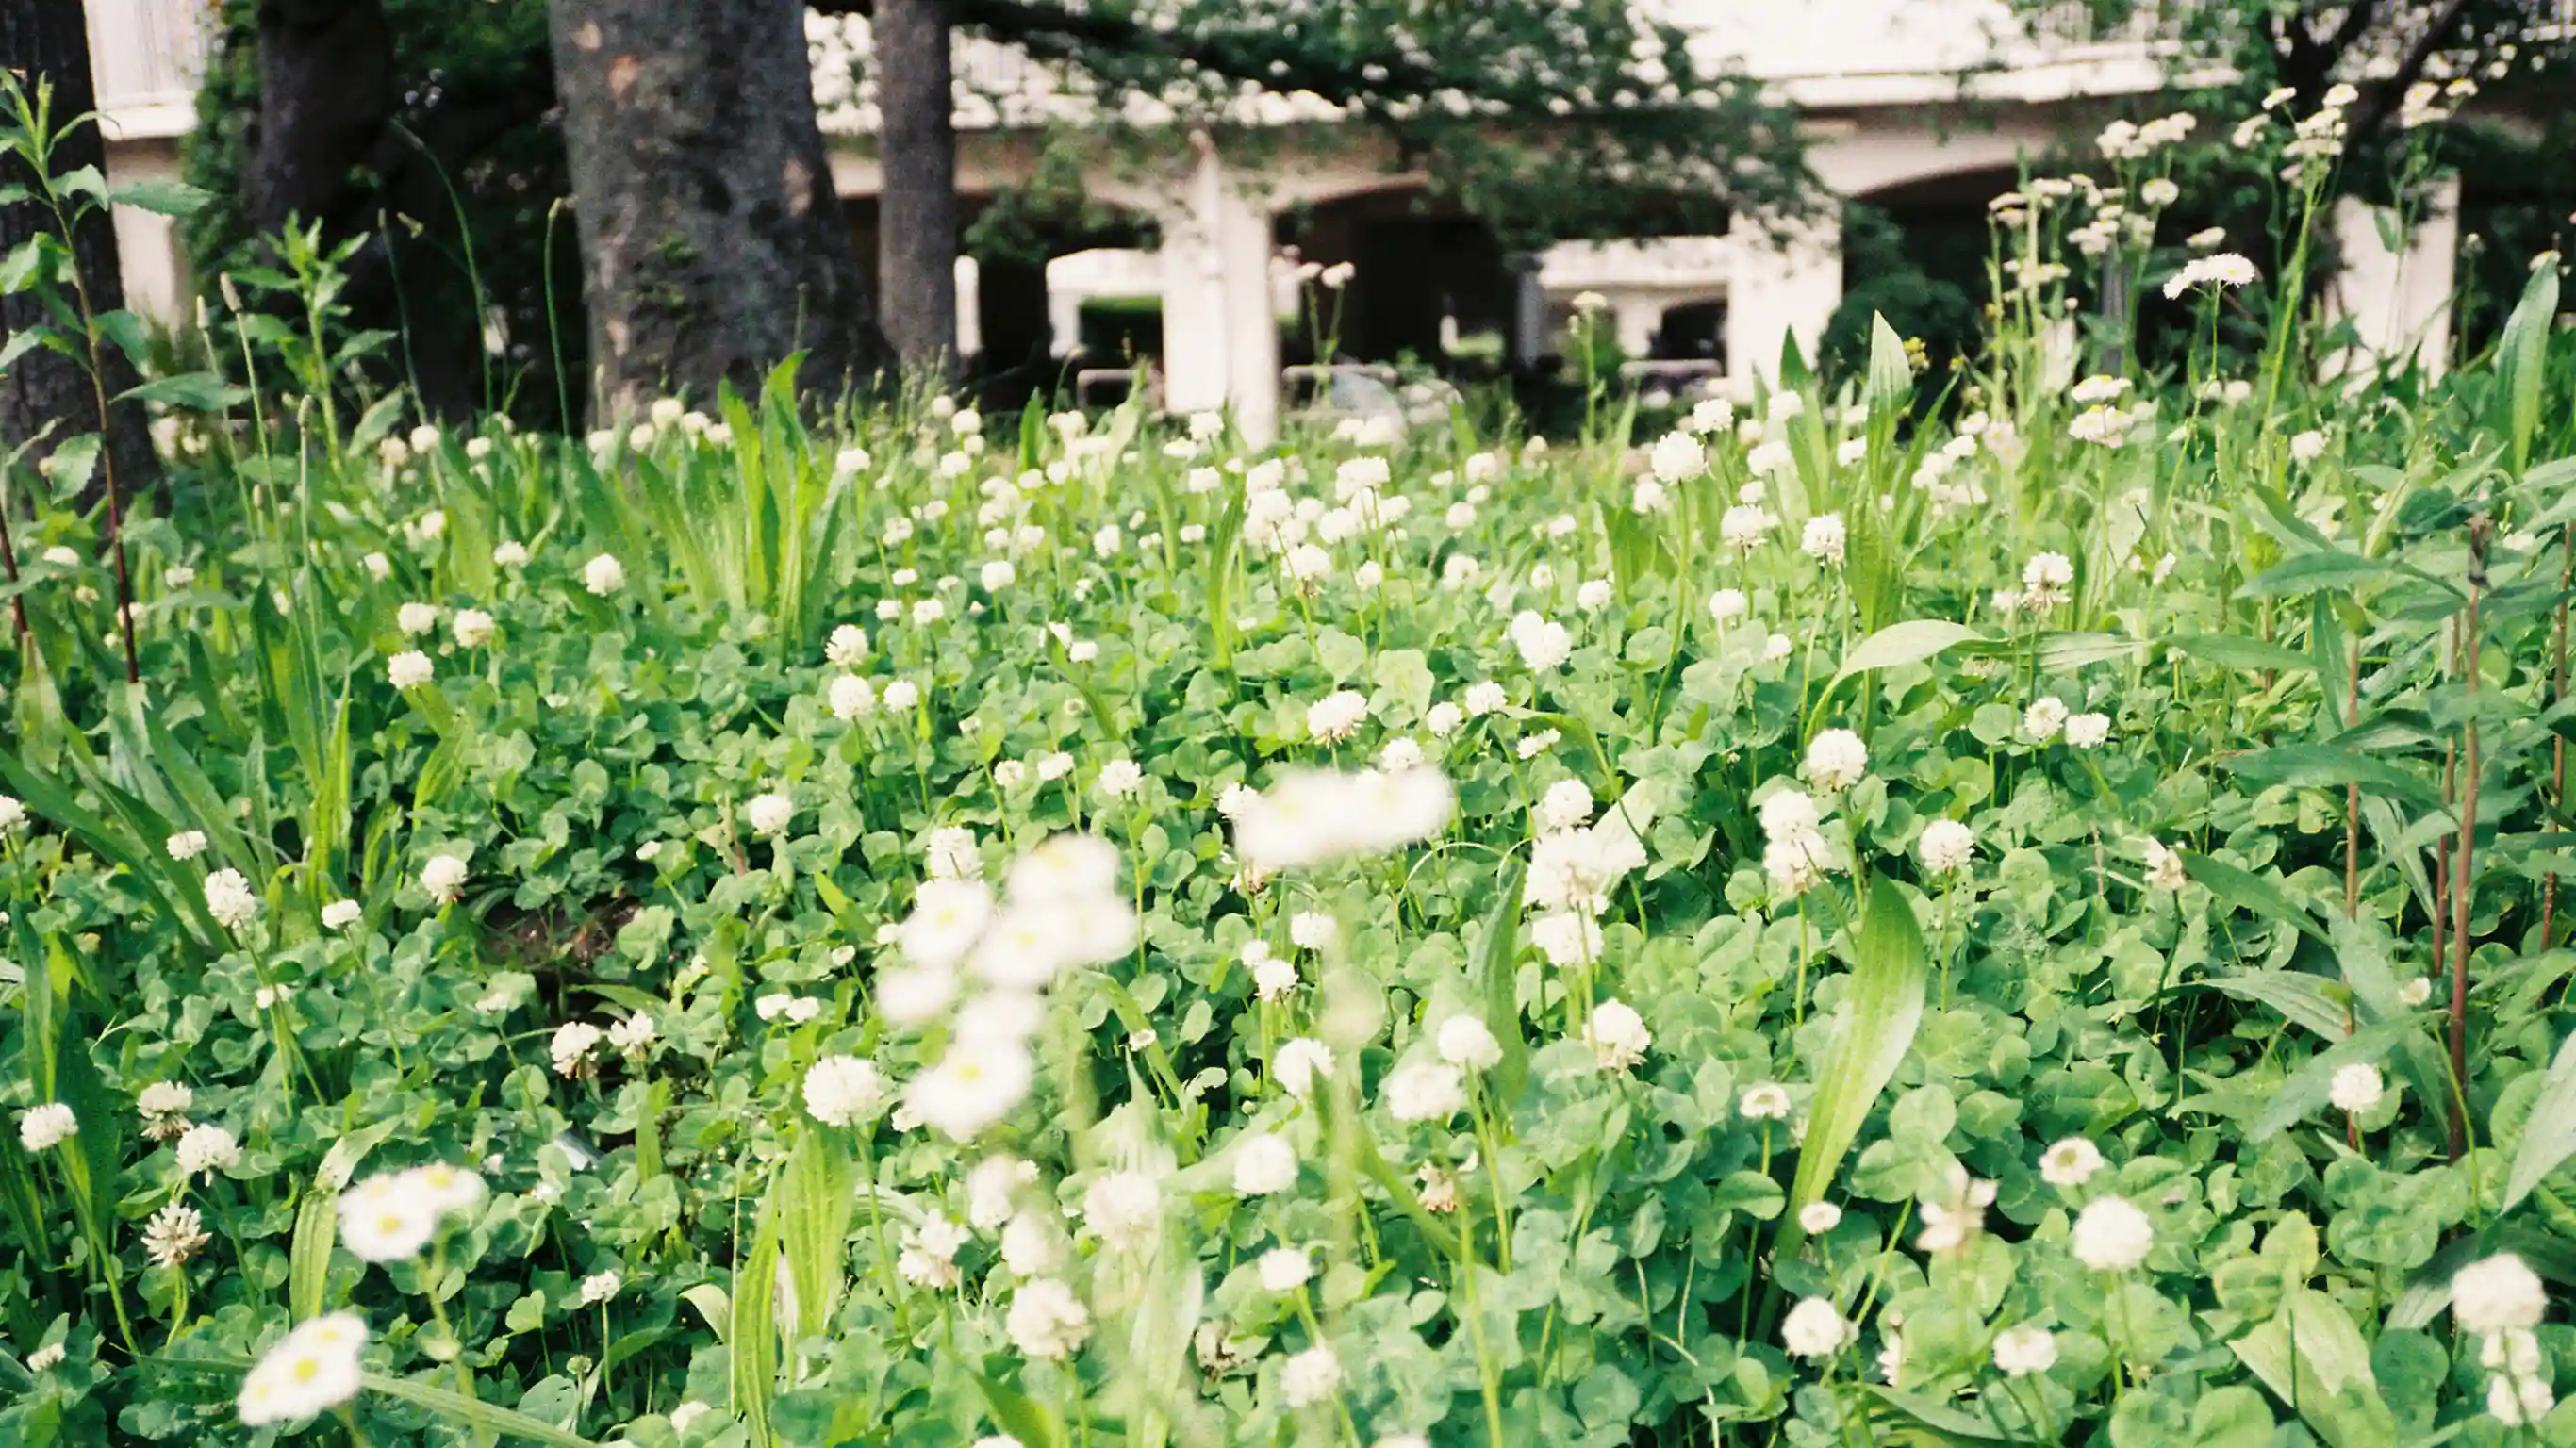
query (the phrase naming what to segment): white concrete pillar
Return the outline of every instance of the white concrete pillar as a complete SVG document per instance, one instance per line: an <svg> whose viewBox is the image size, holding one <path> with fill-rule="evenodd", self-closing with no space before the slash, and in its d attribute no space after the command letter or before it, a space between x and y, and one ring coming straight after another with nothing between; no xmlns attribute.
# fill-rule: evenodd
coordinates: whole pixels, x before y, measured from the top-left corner
<svg viewBox="0 0 2576 1448"><path fill-rule="evenodd" d="M1659 299L1650 295L1623 295L1614 297L1612 307L1618 343L1622 353L1630 359L1644 359L1651 356L1655 335L1661 324L1663 309Z"/></svg>
<svg viewBox="0 0 2576 1448"><path fill-rule="evenodd" d="M1775 380L1784 340L1795 335L1802 355L1812 366L1823 331L1843 295L1838 220L1826 219L1807 223L1777 241L1757 223L1739 216L1729 230L1735 253L1728 288L1726 331L1726 384L1739 395L1750 394L1754 376Z"/></svg>
<svg viewBox="0 0 2576 1448"><path fill-rule="evenodd" d="M121 277L128 308L147 319L174 329L191 323L192 302L186 258L174 218L131 207L113 207L110 218L118 248ZM148 180L181 180L176 141L149 138L141 141L111 142L105 147L108 177L117 186Z"/></svg>
<svg viewBox="0 0 2576 1448"><path fill-rule="evenodd" d="M1167 223L1163 269L1165 406L1175 414L1225 409L1248 440L1260 446L1276 437L1279 419L1280 367L1276 315L1272 308L1271 229L1267 203L1235 186L1212 143L1202 139L1180 212Z"/></svg>
<svg viewBox="0 0 2576 1448"><path fill-rule="evenodd" d="M982 350L980 299L980 266L975 257L960 255L954 263L956 306L955 332L958 357L962 361L980 356Z"/></svg>
<svg viewBox="0 0 2576 1448"><path fill-rule="evenodd" d="M2446 371L2451 340L2451 306L2457 250L2460 183L2454 176L2436 182L2410 225L2402 226L2399 213L2348 197L2336 202L2332 220L2344 265L2326 295L2329 321L2350 320L2358 337L2358 346L2325 359L2324 371L2331 376L2413 355L2433 378Z"/></svg>

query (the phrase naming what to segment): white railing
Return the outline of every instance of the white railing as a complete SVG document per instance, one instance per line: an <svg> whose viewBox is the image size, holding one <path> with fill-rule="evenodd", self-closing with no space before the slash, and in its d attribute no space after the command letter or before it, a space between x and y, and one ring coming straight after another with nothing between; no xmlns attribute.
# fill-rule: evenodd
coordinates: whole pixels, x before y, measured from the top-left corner
<svg viewBox="0 0 2576 1448"><path fill-rule="evenodd" d="M163 128L149 122L179 116L182 130L193 108L195 90L211 28L204 18L208 0L87 0L92 66L100 112L111 122L144 123L154 132Z"/></svg>

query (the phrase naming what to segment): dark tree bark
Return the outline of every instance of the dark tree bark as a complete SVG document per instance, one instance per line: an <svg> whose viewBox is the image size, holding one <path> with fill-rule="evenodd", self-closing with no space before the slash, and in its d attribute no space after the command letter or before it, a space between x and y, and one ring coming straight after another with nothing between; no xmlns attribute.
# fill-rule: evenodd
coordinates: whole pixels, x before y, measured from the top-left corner
<svg viewBox="0 0 2576 1448"><path fill-rule="evenodd" d="M554 99L541 55L517 85L498 81L487 95L446 90L412 118L413 135L399 125L395 40L381 0L262 0L257 13L260 106L251 161L243 175L245 214L258 233L273 234L292 222L320 225L327 244L364 233L368 242L349 260L343 299L361 325L400 328L408 374L427 412L454 419L491 404L483 392L483 318L452 302L457 287L438 284L461 245L447 185L478 155L513 130L540 122Z"/></svg>
<svg viewBox="0 0 2576 1448"><path fill-rule="evenodd" d="M556 76L582 248L598 405L606 412L637 409L664 392L685 389L703 399L721 379L754 389L768 369L794 351L807 350L801 385L828 393L875 376L889 360L847 223L834 191L811 93L800 6L793 0L551 0L550 15Z"/></svg>
<svg viewBox="0 0 2576 1448"><path fill-rule="evenodd" d="M336 233L356 222L361 208L351 182L378 152L393 112L393 39L381 0L264 0L257 10L260 111L254 153L244 179L246 212L255 230L270 234L294 219L320 223Z"/></svg>
<svg viewBox="0 0 2576 1448"><path fill-rule="evenodd" d="M887 336L904 364L946 371L954 367L956 346L958 208L955 183L950 5L944 0L877 0L873 21L873 70L880 116L879 151L882 169L879 299Z"/></svg>
<svg viewBox="0 0 2576 1448"><path fill-rule="evenodd" d="M37 349L18 359L0 379L0 446L16 446L53 424L54 434L36 451L47 454L55 441L95 430L102 433L106 461L119 490L129 499L159 476L141 403L112 404L100 417L99 390L81 365L48 349ZM40 80L52 86L51 117L58 130L96 110L96 100L82 0L8 0L0 5L0 66L21 74L31 93ZM93 313L102 314L124 307L118 250L111 221L102 209L76 225L72 248ZM104 141L94 120L83 119L60 134L51 165L56 175L88 165L105 170ZM0 208L0 255L56 225L47 207L31 203ZM34 292L0 299L0 337L49 320L48 313ZM103 346L105 394L111 398L140 381L129 359L111 343ZM30 180L12 164L4 179L23 184ZM111 473L102 468L92 487L103 489Z"/></svg>

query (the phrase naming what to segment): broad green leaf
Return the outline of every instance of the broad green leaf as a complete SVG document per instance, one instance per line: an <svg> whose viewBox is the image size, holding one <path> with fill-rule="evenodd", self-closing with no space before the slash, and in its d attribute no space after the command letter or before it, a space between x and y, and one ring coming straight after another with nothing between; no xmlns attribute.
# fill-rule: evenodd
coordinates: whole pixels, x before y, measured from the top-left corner
<svg viewBox="0 0 2576 1448"><path fill-rule="evenodd" d="M2188 876L2208 888L2224 902L2262 919L2290 925L2324 944L2330 943L2326 932L2309 911L2298 904L2270 880L2256 876L2240 868L2196 852L2183 851Z"/></svg>
<svg viewBox="0 0 2576 1448"><path fill-rule="evenodd" d="M2220 761L2221 766L2258 787L2284 785L2300 788L2317 788L2359 782L2367 792L2394 796L2427 811L2444 808L2439 789L2429 781L2390 761L2329 744L2295 743L2228 756Z"/></svg>
<svg viewBox="0 0 2576 1448"><path fill-rule="evenodd" d="M153 178L117 185L110 190L109 200L114 204L176 218L190 217L212 200L211 193L180 181L163 178Z"/></svg>
<svg viewBox="0 0 2576 1448"><path fill-rule="evenodd" d="M2549 338L2557 323L2559 285L2558 268L2544 265L2533 268L2524 292L2507 321L2498 351L2494 427L2509 445L2516 474L2528 468L2532 436L2538 424L2547 372Z"/></svg>
<svg viewBox="0 0 2576 1448"><path fill-rule="evenodd" d="M2230 635L2190 635L2169 640L2170 647L2191 658L2248 673L2305 671L2315 668L2315 661L2309 656L2275 643Z"/></svg>
<svg viewBox="0 0 2576 1448"><path fill-rule="evenodd" d="M1845 998L1847 1003L1817 1089L1775 1252L1784 1258L1792 1254L1803 1235L1797 1219L1805 1207L1823 1198L1874 1105L1911 1045L1922 1014L1928 968L1925 946L1906 898L1893 882L1882 875L1873 882L1851 944L1854 966Z"/></svg>
<svg viewBox="0 0 2576 1448"><path fill-rule="evenodd" d="M118 400L152 402L198 411L220 411L239 404L248 398L248 390L227 384L213 373L195 372L163 378L137 386L119 394Z"/></svg>
<svg viewBox="0 0 2576 1448"><path fill-rule="evenodd" d="M297 1210L292 1236L289 1264L289 1306L295 1321L303 1322L321 1314L325 1299L328 1270L336 1237L336 1194L319 1178L307 1190Z"/></svg>
<svg viewBox="0 0 2576 1448"><path fill-rule="evenodd" d="M2346 1311L2332 1298L2312 1288L2299 1287L2286 1292L2279 1313L2228 1346L2279 1400L2293 1405L2310 1428L2332 1448L2382 1448L2397 1441L2394 1419L2379 1395L2366 1342Z"/></svg>
<svg viewBox="0 0 2576 1448"><path fill-rule="evenodd" d="M1528 1051L1517 995L1518 924L1521 916L1523 867L1516 859L1507 865L1497 883L1497 894L1480 939L1478 976L1483 994L1486 1023L1499 1044L1503 1055L1490 1076L1499 1099L1507 1103L1517 1098L1527 1077Z"/></svg>
<svg viewBox="0 0 2576 1448"><path fill-rule="evenodd" d="M486 1403L419 1381L367 1372L361 1379L365 1390L425 1408L450 1421L480 1431L557 1448L597 1448L591 1439L520 1412Z"/></svg>
<svg viewBox="0 0 2576 1448"><path fill-rule="evenodd" d="M2570 1035L2556 1051L2533 1105L2511 1165L2500 1206L2508 1211L2524 1199L2541 1181L2576 1152L2576 1035Z"/></svg>
<svg viewBox="0 0 2576 1448"><path fill-rule="evenodd" d="M1919 619L1894 624L1865 638L1846 656L1821 697L1829 698L1845 680L1866 672L1925 661L1957 645L1983 638L1977 631L1947 620Z"/></svg>

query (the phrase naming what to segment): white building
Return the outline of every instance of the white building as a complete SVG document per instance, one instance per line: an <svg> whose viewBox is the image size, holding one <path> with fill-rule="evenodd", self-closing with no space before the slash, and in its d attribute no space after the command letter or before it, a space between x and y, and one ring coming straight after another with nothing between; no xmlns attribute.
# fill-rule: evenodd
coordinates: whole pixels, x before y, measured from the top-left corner
<svg viewBox="0 0 2576 1448"><path fill-rule="evenodd" d="M1799 108L1808 130L1810 166L1830 190L1861 201L1947 182L1992 193L2009 187L2021 162L2092 126L2109 105L2167 85L2167 58L2138 38L2074 33L2036 40L2002 0L1646 0L1688 31L1703 62L1732 58ZM1159 296L1165 403L1176 411L1229 407L1255 437L1273 429L1281 404L1283 312L1294 316L1296 290L1282 287L1277 247L1290 217L1391 217L1429 193L1429 177L1399 168L1321 102L1292 96L1267 104L1261 165L1242 166L1208 139L1157 166L1102 162L1083 176L1085 190L1160 238L1160 250L1081 244L1014 279L993 266L960 265L962 349L1016 349L1031 338L1004 335L989 301L1010 285L1034 301L1021 312L1047 334L1031 355L1066 357L1087 299ZM1689 312L1710 327L1707 367L1738 391L1778 357L1787 336L1811 350L1843 293L1839 236L1822 226L1785 245L1744 223L1726 235L1563 246L1515 264L1506 296L1452 297L1475 283L1417 268L1373 298L1364 280L1349 300L1364 327L1371 307L1441 308L1439 343L1451 343L1459 313L1481 306L1528 356L1579 293L1598 294L1625 352L1643 356L1671 319ZM201 0L89 0L95 63L116 177L169 172L192 114L190 83ZM967 209L1032 176L1040 127L1085 115L1045 65L1004 46L966 38L958 48L959 188ZM2356 265L2340 299L2374 346L2442 351L2455 227L2419 225L2405 254L2390 255L2367 211L2348 206L2341 228ZM819 106L834 147L834 178L870 251L881 174L872 154L873 106L850 72L868 42L865 21L816 21L809 28ZM184 297L181 264L164 221L120 215L129 290L139 305L175 319Z"/></svg>

